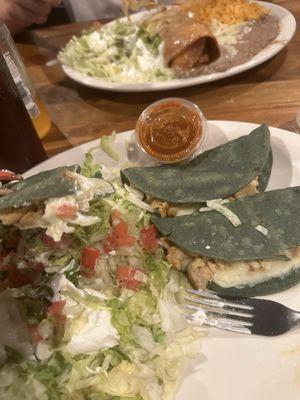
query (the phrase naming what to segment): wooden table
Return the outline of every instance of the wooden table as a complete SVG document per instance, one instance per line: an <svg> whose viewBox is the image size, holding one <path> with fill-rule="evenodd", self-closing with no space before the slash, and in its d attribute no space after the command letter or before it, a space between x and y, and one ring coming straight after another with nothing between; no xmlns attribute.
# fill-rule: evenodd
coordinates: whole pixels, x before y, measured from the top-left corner
<svg viewBox="0 0 300 400"><path fill-rule="evenodd" d="M174 96L188 99L196 103L204 112L208 119L245 121L260 123L264 122L273 126L295 131L295 116L300 107L300 30L298 29L291 43L276 56L259 67L230 78L217 82L184 89L161 92L132 94L107 92L88 88L77 84L65 76L59 65L47 66L46 63L55 58L58 50L74 35L91 24L74 24L31 31L25 35L20 46L31 76L40 96L49 110L53 123L52 129L43 142L49 157L73 146L115 131L118 132L134 128L137 119L143 109L153 102L161 98ZM278 0L274 2L290 10L300 24L300 0Z"/></svg>

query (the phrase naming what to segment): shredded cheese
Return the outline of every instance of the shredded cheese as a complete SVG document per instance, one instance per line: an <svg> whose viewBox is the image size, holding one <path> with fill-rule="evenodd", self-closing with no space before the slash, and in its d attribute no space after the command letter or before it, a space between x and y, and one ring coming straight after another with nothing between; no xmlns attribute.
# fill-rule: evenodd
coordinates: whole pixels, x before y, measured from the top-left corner
<svg viewBox="0 0 300 400"><path fill-rule="evenodd" d="M226 218L236 227L242 224L241 223L241 222L237 215L230 210L225 206L223 205L229 202L228 200L218 199L214 199L216 200L208 200L206 204L207 204L207 207L203 207L199 209L200 212L204 212L214 210L220 213Z"/></svg>
<svg viewBox="0 0 300 400"><path fill-rule="evenodd" d="M265 236L267 236L268 232L268 229L261 225L257 225L256 227L255 225L255 229L259 232Z"/></svg>
<svg viewBox="0 0 300 400"><path fill-rule="evenodd" d="M126 191L120 187L121 186L115 184L116 190L119 195L128 201L137 206L151 213L155 211L153 207L152 207L141 199L140 196L140 192L136 189L131 188L130 186L126 185L125 186Z"/></svg>

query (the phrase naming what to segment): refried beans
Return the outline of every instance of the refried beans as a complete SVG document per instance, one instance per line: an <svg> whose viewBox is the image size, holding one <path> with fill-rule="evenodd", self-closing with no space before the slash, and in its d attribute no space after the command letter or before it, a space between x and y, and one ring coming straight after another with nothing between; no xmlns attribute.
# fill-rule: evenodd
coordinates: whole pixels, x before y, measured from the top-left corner
<svg viewBox="0 0 300 400"><path fill-rule="evenodd" d="M221 52L220 57L215 61L207 65L203 65L197 68L192 69L186 73L182 73L179 71L175 71L176 76L183 78L225 71L235 66L245 63L275 40L279 32L279 24L276 18L268 14L264 14L259 19L233 26L228 26L223 25L224 32L220 32L212 23L211 28L219 43ZM231 29L231 34L226 33L226 29Z"/></svg>

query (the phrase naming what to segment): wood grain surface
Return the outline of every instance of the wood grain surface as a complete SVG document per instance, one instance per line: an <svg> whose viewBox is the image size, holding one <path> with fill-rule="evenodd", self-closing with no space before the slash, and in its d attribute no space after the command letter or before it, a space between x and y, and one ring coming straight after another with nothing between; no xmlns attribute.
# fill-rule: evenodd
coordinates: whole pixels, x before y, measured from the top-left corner
<svg viewBox="0 0 300 400"><path fill-rule="evenodd" d="M53 123L50 133L42 140L49 157L78 144L91 140L114 131L119 132L134 128L138 116L150 103L165 97L182 97L194 102L202 109L208 119L244 121L260 123L264 122L270 125L296 131L295 116L300 107L300 33L299 26L290 44L275 57L256 68L235 76L217 82L183 89L152 93L115 93L92 89L79 85L65 76L59 65L49 66L49 62L55 58L60 48L75 34L90 26L91 23L80 23L42 29L28 32L19 39L19 48L25 60L28 70L41 98L48 109ZM300 0L279 0L273 1L291 11L300 26Z"/></svg>

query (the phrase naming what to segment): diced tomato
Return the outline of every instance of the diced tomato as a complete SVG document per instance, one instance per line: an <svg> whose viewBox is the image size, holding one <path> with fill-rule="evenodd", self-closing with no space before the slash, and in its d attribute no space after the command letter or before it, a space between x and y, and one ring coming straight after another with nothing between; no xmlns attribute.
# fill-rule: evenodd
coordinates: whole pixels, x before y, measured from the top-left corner
<svg viewBox="0 0 300 400"><path fill-rule="evenodd" d="M26 285L35 285L40 277L40 272L43 271L43 266L39 263L33 263L33 266L30 265L26 268L18 269L16 265L11 264L7 264L1 265L0 270L8 273L7 279L7 286L11 288L15 288L20 287Z"/></svg>
<svg viewBox="0 0 300 400"><path fill-rule="evenodd" d="M42 340L42 336L39 334L38 330L38 326L36 325L29 325L28 328L30 332L31 336L31 339L33 343L37 343L41 341Z"/></svg>
<svg viewBox="0 0 300 400"><path fill-rule="evenodd" d="M96 266L97 260L100 254L100 251L96 248L90 247L86 247L82 249L81 258L81 272L83 276L90 277L94 275Z"/></svg>
<svg viewBox="0 0 300 400"><path fill-rule="evenodd" d="M112 210L111 215L112 224L114 225L114 223L118 223L122 218L122 213L121 215L120 211L116 210Z"/></svg>
<svg viewBox="0 0 300 400"><path fill-rule="evenodd" d="M117 236L113 235L109 240L110 244L114 247L112 248L125 247L132 246L135 242L136 241L135 237L129 235L125 236Z"/></svg>
<svg viewBox="0 0 300 400"><path fill-rule="evenodd" d="M49 306L47 311L48 315L56 316L57 315L62 314L62 312L66 302L64 301L57 301L55 302L54 302Z"/></svg>
<svg viewBox="0 0 300 400"><path fill-rule="evenodd" d="M109 236L103 244L103 250L105 254L107 254L116 249L119 247L125 247L132 246L135 242L135 237L131 236L129 236L121 238L116 238L112 236Z"/></svg>
<svg viewBox="0 0 300 400"><path fill-rule="evenodd" d="M44 268L43 264L33 261L28 261L26 268L18 269L16 265L8 263L0 265L0 270L7 273L6 281L7 287L13 288L22 287L20 286L30 285L34 286L38 285L42 277L41 273L43 272Z"/></svg>
<svg viewBox="0 0 300 400"><path fill-rule="evenodd" d="M94 276L95 272L95 271L91 269L85 268L81 266L80 271L82 276L87 277L85 278L90 278Z"/></svg>
<svg viewBox="0 0 300 400"><path fill-rule="evenodd" d="M11 232L3 238L3 244L5 249L10 249L8 250L16 249L19 243L21 236L21 232L19 231L15 231Z"/></svg>
<svg viewBox="0 0 300 400"><path fill-rule="evenodd" d="M81 254L81 263L85 268L89 268L92 269L95 267L96 263L97 260L100 254L100 253L99 249L91 247L84 247Z"/></svg>
<svg viewBox="0 0 300 400"><path fill-rule="evenodd" d="M36 325L29 325L28 327L31 335L31 339L33 343L37 343L41 341L42 341L42 337L39 333L38 330L38 326Z"/></svg>
<svg viewBox="0 0 300 400"><path fill-rule="evenodd" d="M59 250L64 250L70 247L72 240L71 236L64 233L62 236L60 241L56 242L55 243L55 248Z"/></svg>
<svg viewBox="0 0 300 400"><path fill-rule="evenodd" d="M157 249L158 245L157 240L157 233L156 228L153 224L148 227L140 229L140 241L144 249L153 252Z"/></svg>
<svg viewBox="0 0 300 400"><path fill-rule="evenodd" d="M124 247L131 246L135 243L136 239L134 236L128 235L128 226L124 220L123 220L120 212L114 209L111 215L112 225L112 232L108 237L104 245L104 251L108 253L110 251L116 248L120 247Z"/></svg>
<svg viewBox="0 0 300 400"><path fill-rule="evenodd" d="M16 268L16 266L11 264L5 264L1 265L1 271L11 272L15 270Z"/></svg>
<svg viewBox="0 0 300 400"><path fill-rule="evenodd" d="M64 204L62 204L57 207L55 212L58 217L64 219L74 219L78 210L78 208L74 205L66 203Z"/></svg>
<svg viewBox="0 0 300 400"><path fill-rule="evenodd" d="M71 237L69 235L65 234L63 234L61 240L56 242L44 232L42 232L40 236L40 238L42 242L46 247L53 248L59 250L63 250L67 249L70 245L71 241Z"/></svg>
<svg viewBox="0 0 300 400"><path fill-rule="evenodd" d="M147 279L147 274L144 270L139 269L121 265L117 267L115 275L118 285L134 291L137 291L143 283L146 283Z"/></svg>
<svg viewBox="0 0 300 400"><path fill-rule="evenodd" d="M55 323L56 326L61 325L65 325L67 317L65 314L56 314L54 315Z"/></svg>
<svg viewBox="0 0 300 400"><path fill-rule="evenodd" d="M10 264L5 264L0 266L2 267L0 268L1 272L6 272L6 274L4 274L1 276L0 285L0 293L4 290L10 287L10 283L9 278L10 275L9 272L12 267Z"/></svg>
<svg viewBox="0 0 300 400"><path fill-rule="evenodd" d="M28 269L18 270L16 266L12 266L14 267L9 271L9 287L14 288L23 286L28 285L32 285L34 282L36 275L34 271Z"/></svg>
<svg viewBox="0 0 300 400"><path fill-rule="evenodd" d="M54 321L54 325L57 327L60 325L64 325L66 321L66 316L63 312L64 307L66 302L64 301L56 301L49 306L47 312L49 316L53 317Z"/></svg>
<svg viewBox="0 0 300 400"><path fill-rule="evenodd" d="M103 244L103 250L105 254L107 254L114 250L112 246L108 240L106 240Z"/></svg>
<svg viewBox="0 0 300 400"><path fill-rule="evenodd" d="M125 222L125 221L121 219L113 227L113 234L115 237L119 237L126 236L128 233L128 226Z"/></svg>
<svg viewBox="0 0 300 400"><path fill-rule="evenodd" d="M43 272L44 270L44 265L42 263L34 261L28 261L28 266L34 271L38 273L39 272Z"/></svg>
<svg viewBox="0 0 300 400"><path fill-rule="evenodd" d="M49 236L44 232L42 232L39 237L43 244L47 247L54 247L56 242Z"/></svg>
<svg viewBox="0 0 300 400"><path fill-rule="evenodd" d="M0 263L9 255L10 251L11 250L3 250L0 254Z"/></svg>

